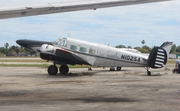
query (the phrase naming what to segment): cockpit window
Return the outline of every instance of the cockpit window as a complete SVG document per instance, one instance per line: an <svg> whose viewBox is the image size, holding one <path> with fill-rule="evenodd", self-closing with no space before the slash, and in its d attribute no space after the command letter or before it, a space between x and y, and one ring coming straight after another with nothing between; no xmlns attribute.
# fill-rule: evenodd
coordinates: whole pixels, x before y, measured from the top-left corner
<svg viewBox="0 0 180 111"><path fill-rule="evenodd" d="M58 46L62 46L66 47L67 45L67 38L61 38L53 42L53 45Z"/></svg>

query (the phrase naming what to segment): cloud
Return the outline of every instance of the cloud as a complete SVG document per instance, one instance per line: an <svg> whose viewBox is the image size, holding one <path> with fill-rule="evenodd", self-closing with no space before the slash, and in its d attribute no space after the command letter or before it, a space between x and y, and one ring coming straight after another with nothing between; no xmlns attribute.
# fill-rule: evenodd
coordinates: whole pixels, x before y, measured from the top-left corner
<svg viewBox="0 0 180 111"><path fill-rule="evenodd" d="M113 46L121 44L126 46L130 46L134 47L137 46L141 46L141 41L145 40L147 46L159 45L165 41L172 41L179 45L177 39L179 35L180 25L180 16L179 12L180 8L180 1L176 0L170 2L154 3L148 4L127 6L112 8L98 9L94 11L92 10L63 13L46 15L30 17L18 18L4 20L0 20L0 37L4 39L0 43L1 46L3 46L5 42L10 42L10 45L15 44L15 40L24 38L29 39L53 41L61 37L68 37L68 32L71 37L97 43L104 44L109 44ZM26 4L32 4L38 2L34 0L1 0L0 4L4 3L3 4L7 6L11 6L15 4L19 5ZM59 2L61 0L42 0L43 3L55 2Z"/></svg>

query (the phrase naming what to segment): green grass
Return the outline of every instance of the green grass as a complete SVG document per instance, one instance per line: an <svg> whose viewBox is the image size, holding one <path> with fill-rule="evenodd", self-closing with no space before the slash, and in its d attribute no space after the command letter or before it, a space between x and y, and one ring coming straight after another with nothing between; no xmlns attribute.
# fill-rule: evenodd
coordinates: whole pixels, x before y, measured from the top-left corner
<svg viewBox="0 0 180 111"><path fill-rule="evenodd" d="M167 64L175 64L176 60L169 60L168 59Z"/></svg>
<svg viewBox="0 0 180 111"><path fill-rule="evenodd" d="M49 66L48 64L0 64L0 67L40 67L45 68Z"/></svg>
<svg viewBox="0 0 180 111"><path fill-rule="evenodd" d="M46 68L50 66L50 64L0 64L0 67L39 67ZM71 65L68 65L69 68L88 68L88 66L86 65L73 65L75 66ZM60 67L60 65L57 65L57 67Z"/></svg>
<svg viewBox="0 0 180 111"><path fill-rule="evenodd" d="M47 62L44 60L32 60L26 59L28 60L0 60L0 62L37 62L35 63L40 62Z"/></svg>
<svg viewBox="0 0 180 111"><path fill-rule="evenodd" d="M6 57L5 61L4 59L0 60L0 67L37 67L48 68L46 67L50 66L50 64L46 64L47 62L45 60L37 59L38 60L34 59L31 60L31 58L23 59L17 59L15 58L14 60L10 59L9 60L7 59L12 57ZM68 65L69 68L88 68L88 66L86 65L73 65L75 66L71 65ZM169 60L168 59L167 64L175 64L175 60ZM32 64L26 64L26 62L30 63ZM41 64L35 64L37 63L43 63ZM12 63L8 63L9 62L13 62L13 65ZM3 62L7 62L8 64L7 64ZM60 66L58 65L57 65L58 67ZM19 58L18 56L17 58ZM16 63L17 61L17 65Z"/></svg>
<svg viewBox="0 0 180 111"><path fill-rule="evenodd" d="M166 67L165 68L166 71L169 71L172 70Z"/></svg>

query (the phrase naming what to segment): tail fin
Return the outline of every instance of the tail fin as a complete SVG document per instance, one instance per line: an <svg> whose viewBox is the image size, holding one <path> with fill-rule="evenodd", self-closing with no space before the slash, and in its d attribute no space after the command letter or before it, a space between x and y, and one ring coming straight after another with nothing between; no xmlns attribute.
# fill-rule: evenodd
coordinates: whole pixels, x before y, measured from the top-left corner
<svg viewBox="0 0 180 111"><path fill-rule="evenodd" d="M154 68L161 68L165 66L163 65L167 65L166 64L168 57L169 54L173 43L171 42L167 42L163 43L160 47L154 47L151 52L148 59L148 63L149 67Z"/></svg>
<svg viewBox="0 0 180 111"><path fill-rule="evenodd" d="M169 57L170 51L172 47L173 43L174 42L164 42L160 47L166 50L167 56L168 57Z"/></svg>

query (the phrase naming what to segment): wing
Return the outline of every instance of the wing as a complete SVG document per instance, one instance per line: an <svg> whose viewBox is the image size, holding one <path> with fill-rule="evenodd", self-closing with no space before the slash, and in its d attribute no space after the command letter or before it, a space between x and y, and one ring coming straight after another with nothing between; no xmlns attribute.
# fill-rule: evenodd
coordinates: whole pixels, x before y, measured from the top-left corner
<svg viewBox="0 0 180 111"><path fill-rule="evenodd" d="M14 8L4 9L0 9L0 19L12 18L17 17L22 17L31 16L47 14L58 13L67 12L83 10L93 9L110 7L121 6L137 4L149 3L154 2L167 1L171 1L169 0L81 0L77 1L73 1L54 3L49 3L44 5L34 6L27 6Z"/></svg>
<svg viewBox="0 0 180 111"><path fill-rule="evenodd" d="M55 53L57 60L62 62L66 64L73 64L71 65L80 64L86 64L91 65L89 63L74 53L70 51L63 49L59 48L57 49L56 49Z"/></svg>

